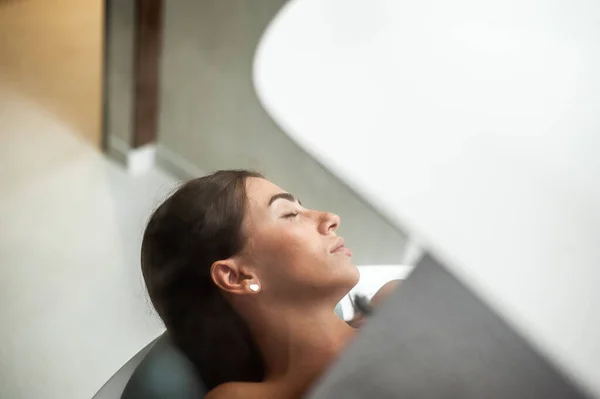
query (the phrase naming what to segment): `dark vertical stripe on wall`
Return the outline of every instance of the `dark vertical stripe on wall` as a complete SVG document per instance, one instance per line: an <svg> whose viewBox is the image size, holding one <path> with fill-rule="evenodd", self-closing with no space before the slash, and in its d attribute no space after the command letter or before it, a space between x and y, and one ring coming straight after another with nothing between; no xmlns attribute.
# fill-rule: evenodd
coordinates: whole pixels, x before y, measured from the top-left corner
<svg viewBox="0 0 600 399"><path fill-rule="evenodd" d="M134 104L132 148L136 148L155 141L157 135L159 110L159 70L162 38L163 0L136 0L135 42L134 77L135 81L134 90Z"/></svg>
<svg viewBox="0 0 600 399"><path fill-rule="evenodd" d="M103 30L102 34L103 38L102 49L103 53L102 54L102 99L101 103L102 107L101 120L101 147L103 151L108 151L108 146L109 124L108 120L109 114L109 70L110 64L109 53L110 37L111 15L112 11L111 4L112 0L105 0L103 3L103 15L104 19L102 28Z"/></svg>

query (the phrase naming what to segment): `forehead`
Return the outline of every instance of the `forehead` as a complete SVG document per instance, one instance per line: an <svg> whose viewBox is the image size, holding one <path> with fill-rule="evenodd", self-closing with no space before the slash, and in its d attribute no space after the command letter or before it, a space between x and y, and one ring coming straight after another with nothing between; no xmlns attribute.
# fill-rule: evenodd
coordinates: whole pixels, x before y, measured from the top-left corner
<svg viewBox="0 0 600 399"><path fill-rule="evenodd" d="M246 180L246 193L250 207L259 206L263 208L267 207L270 199L273 195L285 192L282 188L265 179L251 177Z"/></svg>

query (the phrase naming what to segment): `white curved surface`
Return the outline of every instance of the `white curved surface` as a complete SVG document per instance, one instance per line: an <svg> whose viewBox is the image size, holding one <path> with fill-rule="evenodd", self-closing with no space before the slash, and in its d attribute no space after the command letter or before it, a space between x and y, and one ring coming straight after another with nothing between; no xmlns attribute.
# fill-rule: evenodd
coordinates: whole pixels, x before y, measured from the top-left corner
<svg viewBox="0 0 600 399"><path fill-rule="evenodd" d="M508 0L491 4L474 0L414 2L391 0L299 0L289 2L270 25L256 53L254 79L260 100L279 125L297 142L396 223L417 236L477 292L571 374L600 396L600 193L600 3L593 1L560 1Z"/></svg>

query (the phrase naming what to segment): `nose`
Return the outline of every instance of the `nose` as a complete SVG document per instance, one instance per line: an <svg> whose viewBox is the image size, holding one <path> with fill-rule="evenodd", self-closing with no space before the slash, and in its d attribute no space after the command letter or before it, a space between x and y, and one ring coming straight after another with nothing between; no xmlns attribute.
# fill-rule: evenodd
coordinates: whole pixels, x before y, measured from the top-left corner
<svg viewBox="0 0 600 399"><path fill-rule="evenodd" d="M320 233L325 235L337 230L341 222L341 220L339 216L335 214L328 212L322 212L321 221L319 227Z"/></svg>

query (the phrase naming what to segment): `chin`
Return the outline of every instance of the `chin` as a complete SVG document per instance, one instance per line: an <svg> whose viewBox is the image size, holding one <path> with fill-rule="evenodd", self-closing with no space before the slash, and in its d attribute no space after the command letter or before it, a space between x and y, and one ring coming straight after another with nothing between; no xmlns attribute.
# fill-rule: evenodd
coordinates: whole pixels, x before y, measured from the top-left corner
<svg viewBox="0 0 600 399"><path fill-rule="evenodd" d="M353 263L349 262L343 265L344 267L344 271L341 275L344 281L344 286L349 289L348 291L358 284L360 277L360 272L358 268Z"/></svg>
<svg viewBox="0 0 600 399"><path fill-rule="evenodd" d="M335 292L337 296L338 303L344 297L358 284L360 277L360 272L356 266L352 265L353 266L348 268L343 275L340 275L336 285Z"/></svg>
<svg viewBox="0 0 600 399"><path fill-rule="evenodd" d="M338 259L333 262L329 261L327 265L321 264L322 265L317 272L319 276L315 275L311 276L312 287L319 286L319 288L324 289L327 295L340 295L340 299L348 293L353 287L357 285L360 279L360 273L358 268L353 264L349 258L344 259Z"/></svg>
<svg viewBox="0 0 600 399"><path fill-rule="evenodd" d="M353 272L354 278L352 288L357 285L360 279L360 272L357 266L353 264L351 264Z"/></svg>

